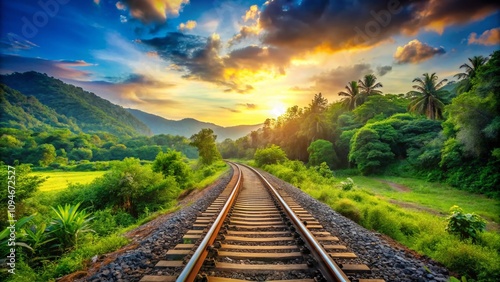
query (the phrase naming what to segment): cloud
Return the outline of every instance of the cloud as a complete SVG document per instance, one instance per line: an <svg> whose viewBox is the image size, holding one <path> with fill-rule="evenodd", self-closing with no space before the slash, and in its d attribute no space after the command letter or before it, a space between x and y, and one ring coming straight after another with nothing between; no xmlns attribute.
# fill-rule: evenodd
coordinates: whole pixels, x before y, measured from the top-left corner
<svg viewBox="0 0 500 282"><path fill-rule="evenodd" d="M94 2L97 6L98 5L100 4L100 0L94 0Z"/></svg>
<svg viewBox="0 0 500 282"><path fill-rule="evenodd" d="M469 35L468 40L468 44L488 45L496 45L500 44L500 27L499 27L484 31L478 38L477 34L473 32Z"/></svg>
<svg viewBox="0 0 500 282"><path fill-rule="evenodd" d="M241 106L245 108L246 109L250 110L254 110L258 108L259 107L255 104L251 103L241 103L236 105Z"/></svg>
<svg viewBox="0 0 500 282"><path fill-rule="evenodd" d="M392 71L392 66L388 65L389 66L379 66L376 68L377 72L377 73L379 76L383 76L389 72Z"/></svg>
<svg viewBox="0 0 500 282"><path fill-rule="evenodd" d="M432 47L425 43L423 43L416 39L415 39L403 46L398 46L396 51L394 57L397 63L402 64L411 63L416 64L427 60L431 58L436 55L440 55L446 53L443 47L436 48L438 47Z"/></svg>
<svg viewBox="0 0 500 282"><path fill-rule="evenodd" d="M249 37L258 35L262 32L262 28L260 26L259 22L260 12L257 5L252 5L246 12L243 18L243 22L251 22L250 25L244 25L240 27L240 31L231 38L228 42L228 46L230 47L236 44Z"/></svg>
<svg viewBox="0 0 500 282"><path fill-rule="evenodd" d="M126 8L130 11L130 15L135 18L146 24L155 23L164 23L168 16L178 16L180 11L184 5L189 3L189 0L123 0L116 3L116 7L120 10L124 10Z"/></svg>
<svg viewBox="0 0 500 282"><path fill-rule="evenodd" d="M231 112L236 113L241 113L241 111L233 108L223 107L222 106L218 108L224 109Z"/></svg>
<svg viewBox="0 0 500 282"><path fill-rule="evenodd" d="M285 47L291 49L300 54L317 51L335 52L341 50L372 47L387 41L396 35L414 35L423 30L433 30L440 33L448 26L463 24L483 18L498 11L500 4L493 1L480 0L469 2L458 0L443 0L399 1L395 0L381 1L362 0L356 1L298 1L276 0L267 2L259 16L259 24L263 31L261 35L263 43L276 47Z"/></svg>
<svg viewBox="0 0 500 282"><path fill-rule="evenodd" d="M183 31L187 30L191 30L195 28L197 25L196 21L192 20L189 20L185 23L181 23L178 28L179 30Z"/></svg>
<svg viewBox="0 0 500 282"><path fill-rule="evenodd" d="M374 72L370 64L356 64L351 66L340 66L336 68L321 73L312 77L311 80L315 83L314 89L318 91L334 93L336 94L339 90L343 89L348 82L352 81L356 81L362 78L364 75L373 73Z"/></svg>
<svg viewBox="0 0 500 282"><path fill-rule="evenodd" d="M252 5L246 12L244 17L243 18L244 21L246 22L252 20L254 20L258 18L259 14L260 13L257 5Z"/></svg>
<svg viewBox="0 0 500 282"><path fill-rule="evenodd" d="M285 68L289 65L290 55L275 48L269 48L257 46L248 46L244 48L234 50L225 55L221 55L222 43L219 36L216 33L209 37L204 37L176 32L172 32L163 37L159 37L141 41L141 42L154 48L162 58L179 68L183 69L185 73L184 78L188 79L206 81L225 87L227 92L234 91L238 93L246 93L251 91L255 88L250 84L262 78L285 74Z"/></svg>
<svg viewBox="0 0 500 282"><path fill-rule="evenodd" d="M0 41L0 48L10 50L16 51L21 50L28 50L36 47L40 47L38 45L14 33L7 33L7 34L6 38L2 38Z"/></svg>
<svg viewBox="0 0 500 282"><path fill-rule="evenodd" d="M59 78L74 79L88 79L91 73L72 68L74 67L84 67L93 65L81 60L49 60L45 59L2 54L0 57L2 73L22 72L31 71L35 71Z"/></svg>
<svg viewBox="0 0 500 282"><path fill-rule="evenodd" d="M127 17L123 15L120 15L120 22L123 23L127 23L128 21Z"/></svg>

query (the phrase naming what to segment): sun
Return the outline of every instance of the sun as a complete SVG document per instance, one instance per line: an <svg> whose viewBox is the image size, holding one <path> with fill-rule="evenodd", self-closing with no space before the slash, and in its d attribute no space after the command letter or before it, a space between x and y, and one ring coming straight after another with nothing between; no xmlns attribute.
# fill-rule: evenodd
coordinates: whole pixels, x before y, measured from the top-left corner
<svg viewBox="0 0 500 282"><path fill-rule="evenodd" d="M282 103L278 103L273 106L273 107L270 111L274 118L276 118L282 115L286 112L286 108L284 104Z"/></svg>

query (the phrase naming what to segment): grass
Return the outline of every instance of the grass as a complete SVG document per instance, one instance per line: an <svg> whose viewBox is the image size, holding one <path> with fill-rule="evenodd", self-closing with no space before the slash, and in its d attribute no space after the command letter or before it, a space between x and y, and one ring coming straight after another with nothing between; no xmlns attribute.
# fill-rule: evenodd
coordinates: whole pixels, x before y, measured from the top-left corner
<svg viewBox="0 0 500 282"><path fill-rule="evenodd" d="M91 182L96 178L101 176L107 171L92 171L84 172L62 171L48 171L44 172L36 172L32 174L35 175L48 178L40 187L39 191L43 192L56 191L62 190L67 188L68 184L72 183L76 183L87 184Z"/></svg>
<svg viewBox="0 0 500 282"><path fill-rule="evenodd" d="M385 198L391 199L403 202L416 204L434 210L438 213L448 214L450 208L454 205L458 205L467 213L473 212L481 216L490 221L500 224L500 201L483 196L456 189L446 184L428 182L420 179L384 176L376 178L360 176L351 177L359 188L365 189ZM395 190L385 183L381 183L379 179L399 184L409 188L410 192L403 192Z"/></svg>

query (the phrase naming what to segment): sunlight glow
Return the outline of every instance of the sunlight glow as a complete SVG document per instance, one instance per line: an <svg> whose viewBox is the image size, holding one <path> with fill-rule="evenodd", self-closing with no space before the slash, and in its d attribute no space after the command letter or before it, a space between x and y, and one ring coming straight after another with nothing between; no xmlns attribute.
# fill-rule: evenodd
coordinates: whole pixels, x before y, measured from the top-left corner
<svg viewBox="0 0 500 282"><path fill-rule="evenodd" d="M270 112L274 118L276 118L282 115L286 112L286 108L284 104L282 103L278 103L274 105L274 106L270 111Z"/></svg>

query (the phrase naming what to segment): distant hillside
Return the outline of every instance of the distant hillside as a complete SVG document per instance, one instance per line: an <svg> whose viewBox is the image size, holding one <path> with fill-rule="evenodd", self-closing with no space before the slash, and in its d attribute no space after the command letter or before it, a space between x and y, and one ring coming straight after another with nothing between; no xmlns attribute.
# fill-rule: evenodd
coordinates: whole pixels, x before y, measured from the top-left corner
<svg viewBox="0 0 500 282"><path fill-rule="evenodd" d="M217 124L203 122L190 118L183 119L178 121L166 119L162 117L134 109L127 109L130 113L150 127L154 134L168 134L184 136L188 138L192 135L199 132L203 128L211 128L217 136L217 141L220 142L228 138L235 140L248 134L252 131L256 130L262 126L261 124L253 125L244 125L229 127L224 127L216 125Z"/></svg>
<svg viewBox="0 0 500 282"><path fill-rule="evenodd" d="M3 84L0 84L0 127L7 127L21 129L34 129L43 130L51 127L58 128L67 128L74 132L81 132L81 129L76 125L74 121L63 115L58 114L56 111L44 105L38 101L38 99L32 96L28 97L17 91Z"/></svg>
<svg viewBox="0 0 500 282"><path fill-rule="evenodd" d="M90 132L105 131L120 136L151 135L151 131L147 126L121 107L82 89L82 88L67 84L55 78L33 71L22 73L16 73L0 76L0 82L5 84L9 87L19 91L26 96L34 96L42 104L52 109L59 114L70 118L85 132Z"/></svg>

